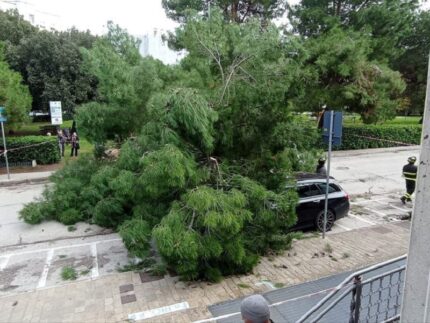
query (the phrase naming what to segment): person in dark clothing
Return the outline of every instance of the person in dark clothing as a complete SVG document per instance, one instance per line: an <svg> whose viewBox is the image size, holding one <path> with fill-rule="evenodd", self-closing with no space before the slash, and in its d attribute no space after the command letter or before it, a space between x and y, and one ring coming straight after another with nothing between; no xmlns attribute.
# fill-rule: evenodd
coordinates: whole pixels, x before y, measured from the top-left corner
<svg viewBox="0 0 430 323"><path fill-rule="evenodd" d="M327 171L325 165L326 159L322 157L318 160L318 165L316 167L316 172L317 174L326 175L327 173Z"/></svg>
<svg viewBox="0 0 430 323"><path fill-rule="evenodd" d="M71 156L78 156L78 150L80 149L79 142L79 138L76 133L75 131L72 135L71 140Z"/></svg>
<svg viewBox="0 0 430 323"><path fill-rule="evenodd" d="M401 198L402 203L405 205L406 201L411 202L412 201L411 196L414 193L416 184L417 172L417 166L415 165L416 159L417 158L413 156L408 158L408 164L406 164L403 168L403 177L405 178L406 182L406 192Z"/></svg>

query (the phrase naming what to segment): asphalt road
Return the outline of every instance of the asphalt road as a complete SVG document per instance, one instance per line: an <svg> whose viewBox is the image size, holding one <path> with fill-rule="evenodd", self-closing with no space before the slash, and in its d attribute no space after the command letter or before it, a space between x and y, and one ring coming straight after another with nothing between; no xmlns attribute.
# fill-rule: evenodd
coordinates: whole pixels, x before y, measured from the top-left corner
<svg viewBox="0 0 430 323"><path fill-rule="evenodd" d="M129 262L126 250L117 234L94 225L79 223L70 231L68 227L54 221L49 221L36 225L27 225L19 219L19 212L23 205L40 196L44 188L44 184L21 184L16 186L0 187L0 296L62 284L61 271L64 266L73 267L79 275L77 280L94 278L112 273ZM399 199L405 181L401 177L401 169L409 155L417 155L417 151L396 151L388 150L384 152L370 152L359 155L340 152L334 154L332 165L332 174L351 196L351 211L349 216L338 221L328 234L397 221L410 211L411 205L403 206Z"/></svg>

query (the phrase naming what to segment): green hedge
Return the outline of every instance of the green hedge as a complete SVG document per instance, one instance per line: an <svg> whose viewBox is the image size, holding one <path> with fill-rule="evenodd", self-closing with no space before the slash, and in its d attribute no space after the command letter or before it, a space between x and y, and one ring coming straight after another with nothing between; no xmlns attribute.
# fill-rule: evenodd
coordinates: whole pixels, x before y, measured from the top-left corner
<svg viewBox="0 0 430 323"><path fill-rule="evenodd" d="M342 145L333 149L340 150L352 150L357 149L380 148L402 146L407 146L400 143L415 145L419 145L421 138L421 125L357 125L355 126L349 125L344 127L343 130ZM382 140L376 140L378 139L384 139Z"/></svg>
<svg viewBox="0 0 430 323"><path fill-rule="evenodd" d="M8 152L8 159L10 163L26 162L29 161L36 160L38 164L51 164L59 162L60 158L60 153L56 137L42 136L24 136L22 137L6 137ZM0 144L0 149L4 150L2 141ZM15 148L20 148L22 149L15 150Z"/></svg>

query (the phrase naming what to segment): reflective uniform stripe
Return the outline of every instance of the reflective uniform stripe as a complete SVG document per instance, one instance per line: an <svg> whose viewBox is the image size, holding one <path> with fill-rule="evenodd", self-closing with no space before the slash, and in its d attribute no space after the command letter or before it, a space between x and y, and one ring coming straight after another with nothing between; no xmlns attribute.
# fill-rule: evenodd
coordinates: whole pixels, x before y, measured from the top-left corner
<svg viewBox="0 0 430 323"><path fill-rule="evenodd" d="M416 181L416 175L417 175L416 173L404 172L403 171L403 176L404 176L406 180Z"/></svg>

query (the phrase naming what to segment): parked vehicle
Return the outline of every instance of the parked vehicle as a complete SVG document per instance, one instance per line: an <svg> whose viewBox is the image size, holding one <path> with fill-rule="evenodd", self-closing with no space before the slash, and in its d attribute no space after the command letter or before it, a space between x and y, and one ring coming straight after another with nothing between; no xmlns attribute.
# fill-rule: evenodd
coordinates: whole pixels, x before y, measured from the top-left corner
<svg viewBox="0 0 430 323"><path fill-rule="evenodd" d="M317 174L301 173L296 175L296 189L299 196L299 202L296 208L297 218L297 224L291 229L294 230L316 227L319 231L323 231L324 223L325 194L326 190L326 177ZM335 221L343 217L347 216L350 207L349 196L335 180L333 177L330 177L329 183L328 206L326 228L326 232L331 229Z"/></svg>

